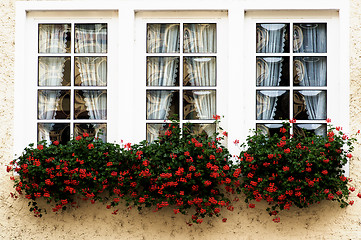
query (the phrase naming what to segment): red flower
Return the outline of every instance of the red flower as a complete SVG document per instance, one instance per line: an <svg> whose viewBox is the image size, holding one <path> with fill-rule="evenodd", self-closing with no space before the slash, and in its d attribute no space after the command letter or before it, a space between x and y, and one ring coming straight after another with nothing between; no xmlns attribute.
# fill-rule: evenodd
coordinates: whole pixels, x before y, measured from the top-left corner
<svg viewBox="0 0 361 240"><path fill-rule="evenodd" d="M361 197L361 193L358 193L357 195L360 199Z"/></svg>
<svg viewBox="0 0 361 240"><path fill-rule="evenodd" d="M189 167L189 171L195 171L196 169L193 165Z"/></svg>
<svg viewBox="0 0 361 240"><path fill-rule="evenodd" d="M39 150L43 150L43 145L37 145L37 147Z"/></svg>
<svg viewBox="0 0 361 240"><path fill-rule="evenodd" d="M349 187L349 189L351 192L355 191L355 187Z"/></svg>
<svg viewBox="0 0 361 240"><path fill-rule="evenodd" d="M346 156L349 158L352 158L352 154L348 153Z"/></svg>
<svg viewBox="0 0 361 240"><path fill-rule="evenodd" d="M352 200L348 203L351 205L355 204L354 203L354 201Z"/></svg>
<svg viewBox="0 0 361 240"><path fill-rule="evenodd" d="M88 149L90 149L94 148L94 145L92 144L88 144Z"/></svg>
<svg viewBox="0 0 361 240"><path fill-rule="evenodd" d="M292 123L296 123L296 119L294 118L292 119L290 119L289 122Z"/></svg>
<svg viewBox="0 0 361 240"><path fill-rule="evenodd" d="M81 136L77 136L75 139L78 141L82 139L82 137Z"/></svg>
<svg viewBox="0 0 361 240"><path fill-rule="evenodd" d="M222 221L225 222L227 221L227 218L223 218Z"/></svg>
<svg viewBox="0 0 361 240"><path fill-rule="evenodd" d="M214 211L216 214L220 212L220 208L215 208Z"/></svg>
<svg viewBox="0 0 361 240"><path fill-rule="evenodd" d="M203 222L203 219L197 219L197 223L200 224Z"/></svg>
<svg viewBox="0 0 361 240"><path fill-rule="evenodd" d="M280 222L280 218L278 217L277 217L272 220L276 223L279 223Z"/></svg>
<svg viewBox="0 0 361 240"><path fill-rule="evenodd" d="M9 172L13 169L12 168L11 166L7 166L7 172Z"/></svg>
<svg viewBox="0 0 361 240"><path fill-rule="evenodd" d="M263 163L264 168L265 167L267 167L271 164L267 162Z"/></svg>
<svg viewBox="0 0 361 240"><path fill-rule="evenodd" d="M112 166L114 164L112 162L108 162L107 165L108 166Z"/></svg>
<svg viewBox="0 0 361 240"><path fill-rule="evenodd" d="M83 133L83 137L89 137L89 134L87 133Z"/></svg>
<svg viewBox="0 0 361 240"><path fill-rule="evenodd" d="M220 120L220 116L218 115L213 115L213 119L218 120Z"/></svg>
<svg viewBox="0 0 361 240"><path fill-rule="evenodd" d="M327 198L327 199L331 200L335 197L334 196L333 194L329 194Z"/></svg>
<svg viewBox="0 0 361 240"><path fill-rule="evenodd" d="M58 144L59 146L59 141L55 140L57 141L53 141L53 145L57 146Z"/></svg>
<svg viewBox="0 0 361 240"><path fill-rule="evenodd" d="M284 152L287 153L285 154L290 153L290 149L288 148L286 149L284 149Z"/></svg>
<svg viewBox="0 0 361 240"><path fill-rule="evenodd" d="M227 137L228 135L229 134L225 131L221 133L223 134L223 135Z"/></svg>
<svg viewBox="0 0 361 240"><path fill-rule="evenodd" d="M330 117L329 119L328 117L326 120L327 123L330 123L331 121Z"/></svg>
<svg viewBox="0 0 361 240"><path fill-rule="evenodd" d="M323 162L325 163L329 163L329 159L324 159Z"/></svg>
<svg viewBox="0 0 361 240"><path fill-rule="evenodd" d="M322 173L322 174L327 175L328 173L328 171L327 170L323 170Z"/></svg>
<svg viewBox="0 0 361 240"><path fill-rule="evenodd" d="M239 144L239 140L238 139L234 140L233 144L234 143L235 144Z"/></svg>
<svg viewBox="0 0 361 240"><path fill-rule="evenodd" d="M282 170L283 168L283 171L287 172L285 171L289 171L289 167L287 166L283 166Z"/></svg>
<svg viewBox="0 0 361 240"><path fill-rule="evenodd" d="M178 209L173 209L174 213L175 214L180 213L180 210Z"/></svg>
<svg viewBox="0 0 361 240"><path fill-rule="evenodd" d="M250 203L249 206L249 208L255 208L255 204Z"/></svg>
<svg viewBox="0 0 361 240"><path fill-rule="evenodd" d="M206 186L207 187L211 185L213 183L211 181L207 180L204 182L205 187Z"/></svg>
<svg viewBox="0 0 361 240"><path fill-rule="evenodd" d="M286 133L287 130L286 129L282 127L281 129L280 127L280 132L282 133Z"/></svg>

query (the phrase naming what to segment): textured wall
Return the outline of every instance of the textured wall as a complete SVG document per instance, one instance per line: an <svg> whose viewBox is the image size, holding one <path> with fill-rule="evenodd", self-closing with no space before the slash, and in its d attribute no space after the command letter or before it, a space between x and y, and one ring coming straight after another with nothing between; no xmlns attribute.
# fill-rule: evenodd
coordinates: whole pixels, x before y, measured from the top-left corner
<svg viewBox="0 0 361 240"><path fill-rule="evenodd" d="M0 0L0 7L0 64L0 187L0 239L218 239L342 239L361 239L361 201L356 201L355 205L346 209L340 209L336 203L324 202L304 210L294 209L281 214L281 223L275 225L265 211L265 207L258 203L256 210L245 208L245 203L236 203L234 212L224 212L229 221L223 224L220 219L207 220L200 225L190 227L185 224L188 217L174 214L168 210L157 212L145 211L139 214L136 210L120 210L118 215L114 215L101 204L91 205L87 203L77 209L72 209L64 213L55 214L51 213L47 214L42 218L34 218L28 211L27 203L23 198L15 200L11 198L9 193L13 190L9 177L5 170L5 164L12 160L13 104L14 60L14 23L15 13L14 4L15 0ZM361 0L353 0L351 4L351 36L350 40L351 54L351 127L355 130L360 128L361 114L361 45L361 13ZM358 187L360 187L361 177L361 151L357 150L355 156L350 164L350 175Z"/></svg>

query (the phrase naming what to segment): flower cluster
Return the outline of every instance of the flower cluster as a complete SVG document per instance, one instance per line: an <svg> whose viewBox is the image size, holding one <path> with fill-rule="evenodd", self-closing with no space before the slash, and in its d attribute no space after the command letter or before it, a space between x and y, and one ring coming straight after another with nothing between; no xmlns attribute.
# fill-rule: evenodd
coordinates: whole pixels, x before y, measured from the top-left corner
<svg viewBox="0 0 361 240"><path fill-rule="evenodd" d="M30 211L34 212L35 216L41 216L41 210L38 203L39 198L45 198L53 207L54 212L77 206L79 201L88 201L92 203L109 199L107 209L114 208L113 215L118 213L117 207L122 200L130 207L135 207L139 209L144 207L151 208L156 211L166 207L172 207L174 214L186 214L193 210L191 219L192 223L201 223L206 216L219 216L222 208L233 210L230 200L226 197L225 192L234 192L235 187L240 187L239 174L230 160L228 150L220 144L222 137L201 135L194 135L184 127L183 134L177 122L172 122L164 136L152 143L144 141L138 144L126 144L122 146L91 138L86 134L79 136L63 145L55 141L50 145L41 142L36 146L30 145L19 158L8 167L9 172L13 169L21 178L14 180L16 191L29 199Z"/></svg>
<svg viewBox="0 0 361 240"><path fill-rule="evenodd" d="M266 209L271 216L274 216L273 221L278 223L281 219L275 216L282 210L289 210L292 205L301 208L305 208L314 203L318 203L322 200L326 200L339 201L341 208L353 203L353 201L348 201L349 193L355 190L354 187L348 187L348 183L352 180L344 176L344 171L342 168L352 156L353 143L357 139L346 136L339 127L335 128L329 125L326 137L307 133L306 136L294 135L289 135L290 127L288 123L281 128L279 133L272 136L266 136L256 132L254 135L248 137L246 142L243 146L245 150L241 152L239 158L240 160L239 165L242 170L244 178L241 189L246 196L245 200L251 209L256 206L253 201L257 202L264 200L269 203L269 207Z"/></svg>

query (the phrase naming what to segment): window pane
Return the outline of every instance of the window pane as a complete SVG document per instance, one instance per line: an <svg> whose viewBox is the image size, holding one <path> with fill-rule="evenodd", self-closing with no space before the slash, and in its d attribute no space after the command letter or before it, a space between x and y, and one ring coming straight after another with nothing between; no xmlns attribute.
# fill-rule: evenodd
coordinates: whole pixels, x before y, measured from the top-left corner
<svg viewBox="0 0 361 240"><path fill-rule="evenodd" d="M257 86L289 86L289 57L257 57L257 78L256 82Z"/></svg>
<svg viewBox="0 0 361 240"><path fill-rule="evenodd" d="M310 90L304 90L300 91L294 91L294 118L301 120L322 120L326 119L327 108L326 101L326 91Z"/></svg>
<svg viewBox="0 0 361 240"><path fill-rule="evenodd" d="M294 57L294 85L299 86L326 86L327 71L326 68L327 68L326 57Z"/></svg>
<svg viewBox="0 0 361 240"><path fill-rule="evenodd" d="M75 90L74 113L76 119L96 119L101 120L99 119L106 120L107 118L107 90Z"/></svg>
<svg viewBox="0 0 361 240"><path fill-rule="evenodd" d="M294 48L294 52L299 53L327 53L327 40L326 23L302 23L300 24L294 24L293 34L294 38L293 42Z"/></svg>
<svg viewBox="0 0 361 240"><path fill-rule="evenodd" d="M168 119L175 115L173 114L179 115L179 91L173 90L147 90L147 110L146 114L147 116L147 120L161 120Z"/></svg>
<svg viewBox="0 0 361 240"><path fill-rule="evenodd" d="M38 24L38 42L39 40L38 51L40 53L70 53L71 25L69 24Z"/></svg>
<svg viewBox="0 0 361 240"><path fill-rule="evenodd" d="M257 101L256 112L257 116L257 120L284 120L289 119L289 91L282 90L278 91L272 90L262 90L257 92L256 97Z"/></svg>
<svg viewBox="0 0 361 240"><path fill-rule="evenodd" d="M146 135L146 140L149 142L154 142L154 141L159 139L160 136L164 136L166 131L169 129L170 124L166 123L168 124L146 124L147 131Z"/></svg>
<svg viewBox="0 0 361 240"><path fill-rule="evenodd" d="M216 131L216 125L214 124L187 124L183 126L188 129L193 134L200 135L205 133L207 137L212 137Z"/></svg>
<svg viewBox="0 0 361 240"><path fill-rule="evenodd" d="M184 86L216 86L216 57L184 57Z"/></svg>
<svg viewBox="0 0 361 240"><path fill-rule="evenodd" d="M213 119L213 115L217 114L216 113L216 90L185 90L183 96L183 103L184 107L183 112L185 120L200 119Z"/></svg>
<svg viewBox="0 0 361 240"><path fill-rule="evenodd" d="M38 90L38 119L70 119L70 90Z"/></svg>
<svg viewBox="0 0 361 240"><path fill-rule="evenodd" d="M107 53L107 24L75 24L75 53Z"/></svg>
<svg viewBox="0 0 361 240"><path fill-rule="evenodd" d="M184 53L216 53L217 49L216 24L184 24Z"/></svg>
<svg viewBox="0 0 361 240"><path fill-rule="evenodd" d="M107 86L107 57L75 57L75 86Z"/></svg>
<svg viewBox="0 0 361 240"><path fill-rule="evenodd" d="M147 57L147 86L179 86L179 77L178 73L179 69L179 57Z"/></svg>
<svg viewBox="0 0 361 240"><path fill-rule="evenodd" d="M53 142L54 141L58 141L62 144L66 144L70 139L70 125L67 123L38 123L38 141L45 140Z"/></svg>
<svg viewBox="0 0 361 240"><path fill-rule="evenodd" d="M69 86L70 84L71 69L70 62L70 57L38 57L38 86Z"/></svg>
<svg viewBox="0 0 361 240"><path fill-rule="evenodd" d="M179 53L179 48L180 50L179 43L179 24L147 24L147 53Z"/></svg>
<svg viewBox="0 0 361 240"><path fill-rule="evenodd" d="M74 136L78 136L83 134L84 133L88 133L90 137L97 137L105 142L106 142L107 136L107 128L105 123L78 123L74 124Z"/></svg>
<svg viewBox="0 0 361 240"><path fill-rule="evenodd" d="M275 134L278 134L278 136L281 136L281 134L280 130L283 126L283 124L256 124L256 130L259 131L260 131L260 133L264 135L271 136Z"/></svg>
<svg viewBox="0 0 361 240"><path fill-rule="evenodd" d="M312 132L316 134L317 135L323 136L325 137L327 133L327 128L326 124L295 124L294 127L294 134L304 136L306 136L306 132Z"/></svg>
<svg viewBox="0 0 361 240"><path fill-rule="evenodd" d="M256 53L285 53L289 52L289 24L283 23L260 23L256 25L256 47L257 45Z"/></svg>

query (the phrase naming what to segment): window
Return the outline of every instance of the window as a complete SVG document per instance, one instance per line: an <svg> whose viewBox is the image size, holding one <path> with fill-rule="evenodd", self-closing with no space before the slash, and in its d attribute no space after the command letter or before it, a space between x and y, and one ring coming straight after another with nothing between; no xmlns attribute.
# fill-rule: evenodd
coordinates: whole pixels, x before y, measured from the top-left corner
<svg viewBox="0 0 361 240"><path fill-rule="evenodd" d="M158 18L151 19L145 18L146 13L139 13L137 17L144 30L137 36L141 46L145 46L138 59L145 59L143 74L138 77L144 87L145 99L145 115L139 124L145 125L146 129L144 138L151 142L155 140L167 130L169 119L176 115L182 128L184 123L190 123L191 131L195 133L205 132L209 137L216 131L213 116L220 113L222 109L221 103L227 100L221 94L227 89L220 89L225 78L221 75L223 64L218 63L224 56L224 47L219 47L224 41L220 34L224 31L221 20L205 18L204 13L199 16L195 13L191 14L192 18L183 19L184 15L178 17L162 19ZM216 12L218 18L223 15Z"/></svg>
<svg viewBox="0 0 361 240"><path fill-rule="evenodd" d="M42 140L53 141L57 140L61 143L65 143L70 140L71 135L77 136L87 132L90 136L97 136L106 141L107 125L107 63L108 51L107 42L108 30L107 23L95 23L69 22L67 23L38 23L38 71L37 92L38 96L37 109L38 114L37 121L37 125L38 141Z"/></svg>
<svg viewBox="0 0 361 240"><path fill-rule="evenodd" d="M276 131L284 119L297 118L297 123L293 125L293 132L302 134L302 128L322 134L325 130L326 118L331 118L334 124L348 126L349 86L347 4L337 2L329 5L317 0L297 6L289 1L274 1L263 4L259 1L212 1L208 5L199 0L188 4L154 1L126 1L121 3L114 2L83 4L76 2L66 5L60 2L17 2L15 89L15 152L20 153L28 143L43 139L64 142L72 136L84 132L102 137L110 142L129 142L136 143L146 139L151 142L161 134L173 113L177 114L181 125L190 122L194 131L204 131L211 135L215 128L212 124L214 114L225 116L221 123L223 128L229 132L228 136L230 143L237 139L243 142L251 129L258 128L270 133ZM238 154L239 148L232 144L228 144L231 154ZM315 40L317 48L308 50ZM104 134L98 135L101 130Z"/></svg>
<svg viewBox="0 0 361 240"><path fill-rule="evenodd" d="M26 61L24 61L24 75L17 84L21 84L21 90L17 90L19 105L21 109L16 118L22 121L17 130L22 128L22 140L28 143L43 140L50 142L57 140L61 143L66 143L71 137L86 133L92 136L108 140L109 123L114 117L113 108L116 82L114 77L116 60L116 40L115 13L110 11L86 12L75 11L69 12L62 11L52 12L47 11L43 12L34 11L27 14L24 49ZM110 97L113 101L109 101Z"/></svg>
<svg viewBox="0 0 361 240"><path fill-rule="evenodd" d="M318 19L290 16L285 20L286 12L276 17L262 19L258 16L252 19L253 37L253 61L254 67L253 80L255 92L255 117L256 129L268 135L278 132L285 120L292 119L297 119L296 123L292 123L292 133L303 135L307 132L313 132L319 135L326 135L326 118L330 115L329 109L337 106L329 103L334 101L329 97L336 91L334 87L337 80L337 68L332 68L337 60L335 52L331 49L335 48L335 24L329 16Z"/></svg>

